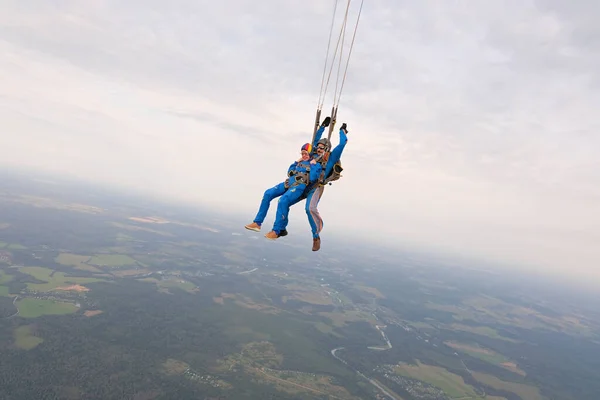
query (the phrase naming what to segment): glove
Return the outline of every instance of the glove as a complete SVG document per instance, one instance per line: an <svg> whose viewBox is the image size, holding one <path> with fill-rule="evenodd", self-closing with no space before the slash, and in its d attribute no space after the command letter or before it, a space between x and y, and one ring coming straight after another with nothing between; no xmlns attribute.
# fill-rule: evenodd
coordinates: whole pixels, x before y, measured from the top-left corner
<svg viewBox="0 0 600 400"><path fill-rule="evenodd" d="M330 123L331 119L329 116L327 117L323 120L323 121L321 125L321 127L328 127Z"/></svg>
<svg viewBox="0 0 600 400"><path fill-rule="evenodd" d="M347 132L347 124L345 123L343 123L340 129L344 131L346 134Z"/></svg>

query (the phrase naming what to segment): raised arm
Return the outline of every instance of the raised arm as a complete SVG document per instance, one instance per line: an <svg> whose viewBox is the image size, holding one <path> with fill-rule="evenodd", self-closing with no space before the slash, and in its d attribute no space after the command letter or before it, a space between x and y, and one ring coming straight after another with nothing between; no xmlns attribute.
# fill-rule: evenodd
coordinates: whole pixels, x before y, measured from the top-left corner
<svg viewBox="0 0 600 400"><path fill-rule="evenodd" d="M343 151L347 143L347 128L345 122L339 130L340 139L339 143L331 152L327 163L325 169L325 178L330 174L333 167L340 159Z"/></svg>
<svg viewBox="0 0 600 400"><path fill-rule="evenodd" d="M312 145L314 150L317 146L318 141L320 140L325 129L325 128L329 126L331 118L330 117L326 117L323 121L318 130L316 131L315 138Z"/></svg>
<svg viewBox="0 0 600 400"><path fill-rule="evenodd" d="M325 129L325 128L322 124L317 131L315 135L315 138L312 145L314 150L317 146L319 140L320 140Z"/></svg>

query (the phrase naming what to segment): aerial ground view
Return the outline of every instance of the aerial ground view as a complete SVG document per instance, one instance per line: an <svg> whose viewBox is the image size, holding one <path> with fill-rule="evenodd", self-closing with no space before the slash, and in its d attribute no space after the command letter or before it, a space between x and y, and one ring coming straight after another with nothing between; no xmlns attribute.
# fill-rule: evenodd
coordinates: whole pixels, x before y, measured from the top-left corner
<svg viewBox="0 0 600 400"><path fill-rule="evenodd" d="M600 1L272 0L251 1L145 0L0 0L0 400L600 400L600 75Z"/></svg>
<svg viewBox="0 0 600 400"><path fill-rule="evenodd" d="M261 399L554 400L595 399L600 391L600 304L597 297L533 278L519 279L469 266L437 262L422 255L385 251L367 253L346 246L332 256L316 255L290 241L269 242L242 228L244 222L195 213L185 209L60 181L5 174L0 187L0 399Z"/></svg>

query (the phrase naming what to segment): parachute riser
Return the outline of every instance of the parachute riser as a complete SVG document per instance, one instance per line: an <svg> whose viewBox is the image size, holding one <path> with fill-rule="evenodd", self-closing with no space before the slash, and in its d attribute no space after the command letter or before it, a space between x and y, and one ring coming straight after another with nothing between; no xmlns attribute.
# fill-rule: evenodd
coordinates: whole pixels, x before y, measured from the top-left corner
<svg viewBox="0 0 600 400"><path fill-rule="evenodd" d="M310 143L312 144L310 145L314 144L315 139L316 137L316 133L319 127L321 111L323 111L319 108L318 108L316 113L315 122L312 139Z"/></svg>
<svg viewBox="0 0 600 400"><path fill-rule="evenodd" d="M328 135L328 140L330 141L333 130L336 123L337 117L337 106L333 106L335 107L332 107L331 116L331 121L329 126Z"/></svg>

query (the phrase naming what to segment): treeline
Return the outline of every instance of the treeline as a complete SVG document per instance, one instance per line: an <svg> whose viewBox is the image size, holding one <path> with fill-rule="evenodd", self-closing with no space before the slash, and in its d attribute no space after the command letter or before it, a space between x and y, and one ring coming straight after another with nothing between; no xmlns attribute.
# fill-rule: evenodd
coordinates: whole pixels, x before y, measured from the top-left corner
<svg viewBox="0 0 600 400"><path fill-rule="evenodd" d="M18 311L17 310L13 303L14 297L10 297L0 296L0 319L4 319L16 313Z"/></svg>

